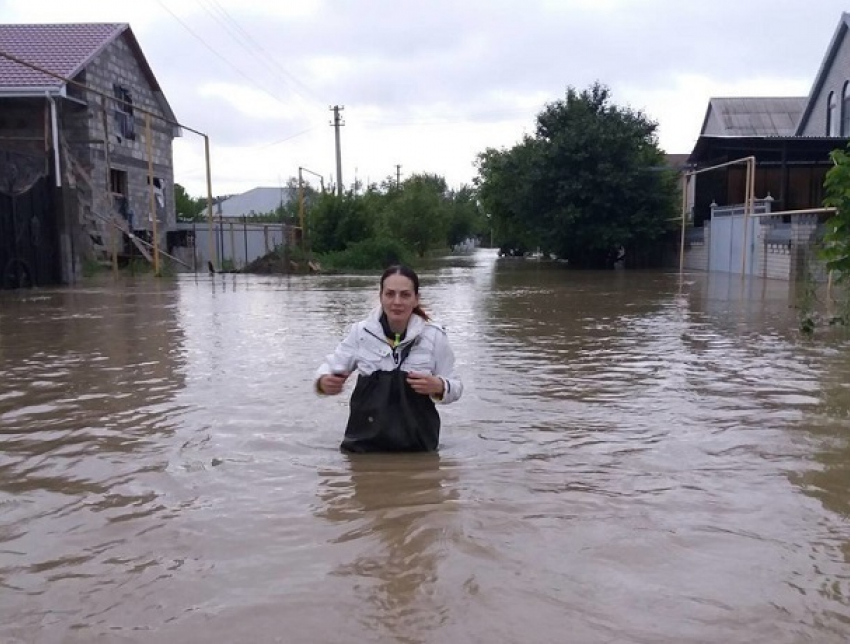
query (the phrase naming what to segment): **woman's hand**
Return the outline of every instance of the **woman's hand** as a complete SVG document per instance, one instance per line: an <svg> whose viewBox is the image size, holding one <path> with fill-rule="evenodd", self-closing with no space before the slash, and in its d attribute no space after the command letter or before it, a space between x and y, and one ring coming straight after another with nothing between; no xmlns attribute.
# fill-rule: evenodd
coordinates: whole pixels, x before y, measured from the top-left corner
<svg viewBox="0 0 850 644"><path fill-rule="evenodd" d="M341 392L350 373L342 373L340 374L331 374L322 376L319 380L319 389L321 393L328 395L337 395Z"/></svg>
<svg viewBox="0 0 850 644"><path fill-rule="evenodd" d="M411 372L407 376L407 382L416 393L441 398L444 392L444 381L439 377L426 374L422 374Z"/></svg>

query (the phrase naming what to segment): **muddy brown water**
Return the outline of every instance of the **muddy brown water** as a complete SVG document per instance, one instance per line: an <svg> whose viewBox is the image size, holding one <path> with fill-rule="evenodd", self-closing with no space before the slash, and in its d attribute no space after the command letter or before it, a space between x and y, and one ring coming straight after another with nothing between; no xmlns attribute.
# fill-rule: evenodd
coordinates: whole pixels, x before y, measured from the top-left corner
<svg viewBox="0 0 850 644"><path fill-rule="evenodd" d="M619 271L575 274L545 263L497 259L489 250L439 263L423 272L423 296L428 307L448 326L466 388L463 400L442 409L443 437L439 455L347 457L337 449L346 417L346 397L318 400L309 389L313 370L350 324L376 303L376 276L184 276L175 281L142 279L114 285L108 277L84 287L0 293L0 643L177 642L559 642L656 643L846 642L850 633L850 362L843 338L801 339L786 284L715 276Z"/></svg>

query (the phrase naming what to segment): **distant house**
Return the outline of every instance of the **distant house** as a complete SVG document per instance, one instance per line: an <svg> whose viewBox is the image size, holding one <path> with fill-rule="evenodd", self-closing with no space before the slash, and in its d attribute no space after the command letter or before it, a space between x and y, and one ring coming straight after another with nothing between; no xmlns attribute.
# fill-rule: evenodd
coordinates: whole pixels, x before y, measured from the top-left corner
<svg viewBox="0 0 850 644"><path fill-rule="evenodd" d="M175 228L174 184L172 140L180 134L173 112L128 24L74 24L0 25L0 241L0 268L5 284L72 282L84 260L105 260L115 248L122 257L129 252L147 253L146 246L131 239L153 240L154 216L159 240L164 245L167 233ZM152 113L150 142L146 138L145 111ZM32 66L13 61L4 53ZM152 157L152 177L148 164Z"/></svg>
<svg viewBox="0 0 850 644"><path fill-rule="evenodd" d="M772 197L775 210L797 210L821 206L823 198L823 185L827 171L831 166L829 155L833 149L846 145L848 138L821 133L803 136L797 134L799 123L808 101L805 97L788 98L715 98L710 101L702 131L690 159L696 167L706 167L752 155L756 157L755 193L758 198ZM725 205L742 203L745 199L746 167L739 165L697 176L694 203L695 225L699 226L710 217L711 204Z"/></svg>
<svg viewBox="0 0 850 644"><path fill-rule="evenodd" d="M707 108L700 135L688 161L694 166L701 168L752 155L756 157L755 193L757 198L772 197L774 210L795 210L821 207L824 195L823 186L826 173L831 166L829 155L832 150L845 147L850 139L850 40L848 36L850 14L844 13L829 45L808 97L776 97L712 98ZM746 167L740 165L697 176L694 205L695 223L698 227L711 216L711 203L719 205L739 204L744 201Z"/></svg>
<svg viewBox="0 0 850 644"><path fill-rule="evenodd" d="M819 280L825 276L822 264L809 264L810 250L821 234L819 225L830 215L822 210L826 174L832 166L830 154L833 150L846 147L850 137L850 15L843 13L807 97L769 97L713 98L709 102L699 137L689 159L690 165L705 172L695 175L692 203L694 228L687 231L686 237L690 247L680 260L685 266L721 272L739 272L779 279L800 280L811 268ZM747 174L746 164L712 167L747 157L755 158L754 190L756 201L753 212L745 210Z"/></svg>
<svg viewBox="0 0 850 644"><path fill-rule="evenodd" d="M238 219L274 213L280 208L297 199L297 190L286 187L256 187L244 193L231 196L217 203L214 210L216 217L227 219Z"/></svg>

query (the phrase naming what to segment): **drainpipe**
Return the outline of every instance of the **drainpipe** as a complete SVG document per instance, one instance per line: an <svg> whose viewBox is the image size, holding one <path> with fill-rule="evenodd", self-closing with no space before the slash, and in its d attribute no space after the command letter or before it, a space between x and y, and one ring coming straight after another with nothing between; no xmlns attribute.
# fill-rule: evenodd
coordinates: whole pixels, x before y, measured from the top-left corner
<svg viewBox="0 0 850 644"><path fill-rule="evenodd" d="M54 98L47 92L46 97L50 105L51 111L51 122L52 138L54 153L54 165L56 186L57 188L62 186L60 159L60 147L58 127L58 121L56 104Z"/></svg>
<svg viewBox="0 0 850 644"><path fill-rule="evenodd" d="M54 96L45 91L45 96L50 106L51 125L54 156L55 185L57 189L57 198L61 200L58 211L62 213L62 226L64 233L60 233L60 253L64 254L62 236L67 236L67 249L70 261L70 270L68 276L68 282L75 283L77 267L74 237L74 231L69 224L65 200L65 192L62 188L62 182L60 156L61 154L57 108ZM64 278L66 264L62 269Z"/></svg>

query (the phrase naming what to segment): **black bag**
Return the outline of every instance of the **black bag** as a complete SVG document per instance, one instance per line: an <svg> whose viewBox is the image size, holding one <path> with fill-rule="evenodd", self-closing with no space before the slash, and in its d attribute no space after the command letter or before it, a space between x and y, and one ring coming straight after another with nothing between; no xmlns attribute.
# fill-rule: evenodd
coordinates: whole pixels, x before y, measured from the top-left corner
<svg viewBox="0 0 850 644"><path fill-rule="evenodd" d="M387 452L400 451L411 452L436 451L439 443L440 417L433 400L429 396L416 393L406 381L407 374L400 368L412 348L412 342L403 349L399 365L392 371L376 371L367 376L359 375L350 403L350 413L341 449L351 452Z"/></svg>

